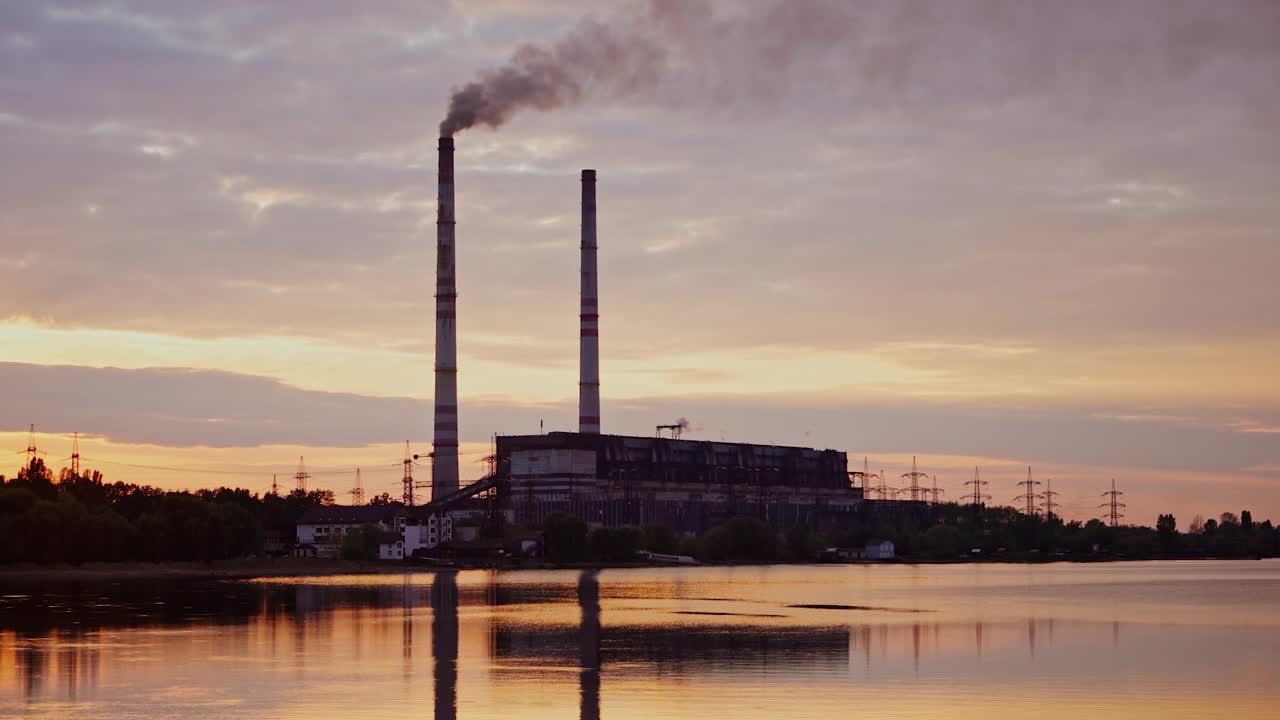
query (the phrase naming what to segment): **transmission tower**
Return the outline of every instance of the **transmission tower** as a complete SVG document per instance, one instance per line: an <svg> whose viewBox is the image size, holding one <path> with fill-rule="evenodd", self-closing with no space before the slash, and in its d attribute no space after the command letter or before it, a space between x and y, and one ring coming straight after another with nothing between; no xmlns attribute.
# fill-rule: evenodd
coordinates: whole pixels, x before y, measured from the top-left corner
<svg viewBox="0 0 1280 720"><path fill-rule="evenodd" d="M71 462L71 472L74 477L79 477L81 472L81 467L79 446L78 439L78 431L73 434L73 440L72 453L70 458Z"/></svg>
<svg viewBox="0 0 1280 720"><path fill-rule="evenodd" d="M1119 512L1127 507L1125 503L1119 501L1119 499L1124 493L1120 491L1116 490L1114 477L1111 482L1111 490L1103 493L1102 497L1109 497L1108 502L1098 506L1108 508L1108 520L1111 527L1118 527L1120 519L1124 517L1124 513Z"/></svg>
<svg viewBox="0 0 1280 720"><path fill-rule="evenodd" d="M985 493L984 489L989 483L980 479L979 468L975 466L974 480L965 482L966 486L973 485L973 491L971 496L971 503L975 508L983 505L984 501L990 499L990 495Z"/></svg>
<svg viewBox="0 0 1280 720"><path fill-rule="evenodd" d="M29 425L29 434L28 445L26 449L27 461L28 468L36 458L38 451L36 445L34 424Z"/></svg>
<svg viewBox="0 0 1280 720"><path fill-rule="evenodd" d="M365 500L361 472L360 468L357 467L355 477L355 485L351 492L353 505L363 505Z"/></svg>
<svg viewBox="0 0 1280 720"><path fill-rule="evenodd" d="M918 472L916 459L913 455L912 471L908 473L904 473L901 477L906 478L910 480L910 485L903 489L910 492L910 501L919 501L921 498L921 491L924 489L919 486L919 479L927 477L927 474Z"/></svg>
<svg viewBox="0 0 1280 720"><path fill-rule="evenodd" d="M1046 489L1042 495L1044 501L1045 521L1051 521L1056 514L1054 509L1061 506L1053 499L1061 493L1052 490L1051 478L1047 478L1045 483Z"/></svg>
<svg viewBox="0 0 1280 720"><path fill-rule="evenodd" d="M310 474L306 472L303 455L299 457L297 470L295 476L298 490L304 493L307 491L307 482L310 478Z"/></svg>
<svg viewBox="0 0 1280 720"><path fill-rule="evenodd" d="M932 476L933 485L931 489L927 491L931 494L933 504L938 504L940 495L945 494L945 490L941 489L937 486L936 474Z"/></svg>
<svg viewBox="0 0 1280 720"><path fill-rule="evenodd" d="M888 500L896 497L897 490L888 486L885 481L887 476L882 467L878 476L872 475L877 478L879 482L878 486L872 488L872 492L876 493L880 500Z"/></svg>
<svg viewBox="0 0 1280 720"><path fill-rule="evenodd" d="M1027 480L1018 483L1018 486L1026 488L1024 494L1019 496L1014 499L1016 501L1025 500L1025 514L1032 517L1037 516L1036 499L1041 496L1034 491L1035 486L1042 484L1032 479L1032 474L1031 467L1028 465L1027 474Z"/></svg>
<svg viewBox="0 0 1280 720"><path fill-rule="evenodd" d="M853 471L848 473L850 477L854 487L856 487L859 480L861 481L861 486L864 491L864 495L869 491L875 492L875 488L870 488L868 482L869 478L877 477L873 474L869 473L868 464L868 460L864 455L864 467L863 471Z"/></svg>
<svg viewBox="0 0 1280 720"><path fill-rule="evenodd" d="M402 499L405 506L411 508L414 504L414 480L412 474L412 466L413 460L409 448L409 442L407 439L405 444L406 450L405 457L403 463L403 492Z"/></svg>
<svg viewBox="0 0 1280 720"><path fill-rule="evenodd" d="M273 479L271 489L271 494L277 496L279 495L279 491L277 479L277 475L273 473Z"/></svg>

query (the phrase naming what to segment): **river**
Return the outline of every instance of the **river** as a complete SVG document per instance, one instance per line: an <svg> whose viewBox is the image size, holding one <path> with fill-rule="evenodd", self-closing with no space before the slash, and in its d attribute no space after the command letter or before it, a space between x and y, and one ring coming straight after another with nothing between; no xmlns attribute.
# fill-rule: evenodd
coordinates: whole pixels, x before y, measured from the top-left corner
<svg viewBox="0 0 1280 720"><path fill-rule="evenodd" d="M283 578L241 581L26 582L0 585L0 718L504 718L718 719L793 718L1213 718L1280 717L1280 561L1138 563L792 566L437 573Z"/></svg>

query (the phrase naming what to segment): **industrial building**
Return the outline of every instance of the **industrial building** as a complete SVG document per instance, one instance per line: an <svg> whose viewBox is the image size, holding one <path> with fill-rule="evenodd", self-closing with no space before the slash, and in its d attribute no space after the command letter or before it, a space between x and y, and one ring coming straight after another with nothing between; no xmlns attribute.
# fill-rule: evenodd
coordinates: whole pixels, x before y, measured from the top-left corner
<svg viewBox="0 0 1280 720"><path fill-rule="evenodd" d="M652 437L555 432L539 435L497 437L496 472L501 503L515 522L536 526L550 512L570 512L593 524L614 525L655 523L688 532L700 532L735 516L753 516L782 528L803 523L812 527L828 527L849 521L862 505L862 489L851 486L845 453L831 450Z"/></svg>
<svg viewBox="0 0 1280 720"><path fill-rule="evenodd" d="M435 401L432 500L418 515L446 512L485 492L508 518L525 525L538 525L548 512L574 512L589 522L609 525L656 523L695 533L735 515L755 516L781 527L800 523L823 527L839 523L860 509L864 490L851 484L845 453L829 450L602 434L600 391L600 305L598 296L596 170L581 171L579 433L498 437L493 475L458 490L457 293L454 143L450 136L439 141L437 241Z"/></svg>
<svg viewBox="0 0 1280 720"><path fill-rule="evenodd" d="M439 139L435 310L435 381L431 499L426 505L412 506L412 477L406 472L405 514L387 519L375 507L314 508L298 527L297 542L322 555L336 555L343 533L372 520L395 539L383 546L382 557L409 557L418 549L430 549L453 540L472 541L477 527L455 528L457 518L488 517L537 527L550 512L569 512L594 525L664 525L683 532L701 532L736 516L756 517L780 529L802 524L818 529L849 524L863 508L865 473L850 473L845 452L797 447L680 439L678 426L658 426L659 436L647 437L602 434L600 351L600 310L597 267L596 170L581 171L579 431L497 437L492 473L476 482L459 487L456 227L453 137ZM672 437L661 437L662 428L676 430Z"/></svg>

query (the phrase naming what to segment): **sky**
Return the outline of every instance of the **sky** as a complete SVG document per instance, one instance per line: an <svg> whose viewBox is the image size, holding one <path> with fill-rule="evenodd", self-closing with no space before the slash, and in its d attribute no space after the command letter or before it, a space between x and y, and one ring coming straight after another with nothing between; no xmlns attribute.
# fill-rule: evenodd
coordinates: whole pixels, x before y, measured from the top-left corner
<svg viewBox="0 0 1280 720"><path fill-rule="evenodd" d="M31 423L47 461L59 467L78 432L84 464L117 479L175 487L288 485L302 455L315 486L347 492L361 466L367 493L398 492L406 439L415 453L430 451L436 138L452 91L503 65L526 43L571 60L573 92L457 136L460 411L464 477L478 477L492 435L576 429L579 170L598 169L603 425L607 433L651 435L654 425L689 417L694 438L838 448L899 483L914 457L954 500L979 465L995 502L1012 502L1027 471L1052 482L1068 518L1094 518L1113 477L1125 493L1131 522L1250 510L1280 520L1280 203L1280 6L1264 0L1078 2L789 2L517 2L513 0L268 3L165 0L33 2L0 1L0 388L0 474L17 472ZM567 52L562 38L609 38L608 52Z"/></svg>

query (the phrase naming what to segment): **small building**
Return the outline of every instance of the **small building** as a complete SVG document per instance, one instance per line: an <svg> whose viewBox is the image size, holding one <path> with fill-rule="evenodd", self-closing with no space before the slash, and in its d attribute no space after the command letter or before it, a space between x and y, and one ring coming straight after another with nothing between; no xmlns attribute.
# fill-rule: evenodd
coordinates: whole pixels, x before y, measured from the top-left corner
<svg viewBox="0 0 1280 720"><path fill-rule="evenodd" d="M448 514L432 514L425 517L409 517L404 528L404 557L412 557L415 551L422 550L430 550L453 539L453 522Z"/></svg>
<svg viewBox="0 0 1280 720"><path fill-rule="evenodd" d="M295 546L312 545L315 549L315 557L332 559L339 557L343 539L347 534L364 525L373 525L385 532L399 534L403 532L405 520L402 506L398 504L350 506L330 505L315 506L306 510L298 521Z"/></svg>
<svg viewBox="0 0 1280 720"><path fill-rule="evenodd" d="M412 556L415 550L434 548L453 539L453 520L446 513L424 515L407 510L398 503L387 505L342 506L338 505L315 506L306 510L298 522L295 545L295 557L337 558L340 554L343 540L346 535L365 525L373 525L384 533L379 546L379 558L385 560L401 560ZM309 554L297 554L296 549L310 545Z"/></svg>
<svg viewBox="0 0 1280 720"><path fill-rule="evenodd" d="M405 538L404 534L391 532L384 532L379 545L379 559L384 560L403 560L405 557Z"/></svg>
<svg viewBox="0 0 1280 720"><path fill-rule="evenodd" d="M481 513L466 509L449 512L446 517L451 524L453 532L451 539L467 543L476 542L480 538L485 516Z"/></svg>
<svg viewBox="0 0 1280 720"><path fill-rule="evenodd" d="M307 543L305 544L298 544L293 547L291 553L293 558L303 558L314 559L318 557L316 545Z"/></svg>
<svg viewBox="0 0 1280 720"><path fill-rule="evenodd" d="M895 558L895 545L893 541L881 539L871 539L866 544L863 554L863 558L867 560L891 560Z"/></svg>
<svg viewBox="0 0 1280 720"><path fill-rule="evenodd" d="M820 554L820 559L825 562L843 562L887 560L895 559L895 545L893 541L880 539L871 539L862 547L827 547Z"/></svg>
<svg viewBox="0 0 1280 720"><path fill-rule="evenodd" d="M860 548L828 547L821 552L819 558L824 562L850 562L862 559L864 550Z"/></svg>

